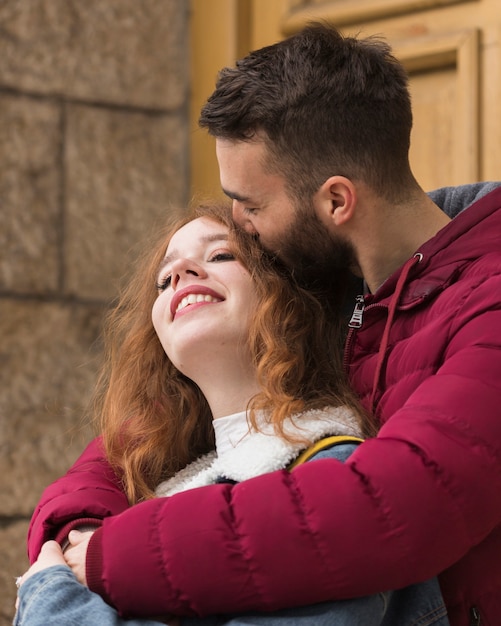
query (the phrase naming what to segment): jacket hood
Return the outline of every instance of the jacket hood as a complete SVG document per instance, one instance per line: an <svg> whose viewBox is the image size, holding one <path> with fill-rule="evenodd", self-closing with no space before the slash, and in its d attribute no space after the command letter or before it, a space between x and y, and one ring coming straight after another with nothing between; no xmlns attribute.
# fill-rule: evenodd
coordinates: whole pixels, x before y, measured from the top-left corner
<svg viewBox="0 0 501 626"><path fill-rule="evenodd" d="M499 253L501 238L501 187L481 199L450 222L428 241L396 272L386 281L374 295L367 297L366 304L376 304L388 307L387 319L381 337L370 399L370 408L373 413L376 409L376 399L388 355L387 350L392 330L393 321L397 310L409 310L434 297L453 283L463 267L480 257L484 257L490 252Z"/></svg>
<svg viewBox="0 0 501 626"><path fill-rule="evenodd" d="M499 252L501 241L501 188L497 188L461 213L416 251L413 261L407 262L413 264L399 293L395 290L403 267L396 271L380 288L373 297L380 302L397 296L399 309L411 308L439 291L444 289L452 282L465 264L490 252ZM374 301L369 296L368 303Z"/></svg>

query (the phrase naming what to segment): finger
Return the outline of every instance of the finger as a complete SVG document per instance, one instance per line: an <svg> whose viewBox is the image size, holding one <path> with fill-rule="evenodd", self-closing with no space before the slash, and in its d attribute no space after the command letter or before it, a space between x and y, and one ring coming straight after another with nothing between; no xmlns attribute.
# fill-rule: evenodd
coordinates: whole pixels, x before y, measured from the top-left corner
<svg viewBox="0 0 501 626"><path fill-rule="evenodd" d="M68 536L68 539L73 546L77 545L82 542L85 538L86 534L81 532L77 530L71 530Z"/></svg>
<svg viewBox="0 0 501 626"><path fill-rule="evenodd" d="M50 540L43 544L40 554L47 555L45 556L54 555L63 556L62 550L60 544L53 540Z"/></svg>

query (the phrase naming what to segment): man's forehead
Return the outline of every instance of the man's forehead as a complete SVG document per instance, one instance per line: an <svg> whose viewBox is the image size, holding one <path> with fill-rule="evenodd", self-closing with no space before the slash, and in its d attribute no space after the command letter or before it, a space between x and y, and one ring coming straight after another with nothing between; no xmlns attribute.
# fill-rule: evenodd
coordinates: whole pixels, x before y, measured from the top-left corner
<svg viewBox="0 0 501 626"><path fill-rule="evenodd" d="M225 154L231 154L231 158L242 155L256 158L260 161L264 158L267 152L267 148L264 140L256 136L248 140L238 139L216 138L216 153L221 155Z"/></svg>

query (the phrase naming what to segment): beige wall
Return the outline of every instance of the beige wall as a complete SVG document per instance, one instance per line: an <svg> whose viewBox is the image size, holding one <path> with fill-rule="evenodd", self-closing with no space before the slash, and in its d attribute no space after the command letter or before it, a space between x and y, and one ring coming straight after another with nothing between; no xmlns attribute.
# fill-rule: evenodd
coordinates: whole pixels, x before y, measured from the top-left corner
<svg viewBox="0 0 501 626"><path fill-rule="evenodd" d="M189 198L188 116L189 74L188 0L4 0L0 9L0 626L11 624L15 594L14 577L26 569L25 538L28 521L43 488L68 468L92 434L82 421L83 408L90 395L100 351L98 339L103 312L116 292L118 280L130 264L131 249L152 230L170 204L185 205Z"/></svg>

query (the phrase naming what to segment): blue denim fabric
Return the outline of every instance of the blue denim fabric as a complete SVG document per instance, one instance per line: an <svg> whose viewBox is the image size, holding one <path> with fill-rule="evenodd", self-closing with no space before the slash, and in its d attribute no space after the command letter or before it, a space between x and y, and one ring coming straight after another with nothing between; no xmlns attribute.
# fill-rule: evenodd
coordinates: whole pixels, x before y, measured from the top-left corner
<svg viewBox="0 0 501 626"><path fill-rule="evenodd" d="M400 591L379 594L351 600L323 603L265 614L249 613L236 616L197 618L182 618L181 626L398 626L450 626L437 582L433 579L425 583L408 587ZM98 595L79 584L69 568L61 565L51 567L34 575L25 582L19 591L19 607L12 626L94 626L161 626L162 622L146 619L124 619Z"/></svg>
<svg viewBox="0 0 501 626"><path fill-rule="evenodd" d="M33 575L21 587L18 592L19 604L12 626L163 626L160 622L144 619L125 620L98 595L79 583L69 568L63 565L58 565L46 569Z"/></svg>

